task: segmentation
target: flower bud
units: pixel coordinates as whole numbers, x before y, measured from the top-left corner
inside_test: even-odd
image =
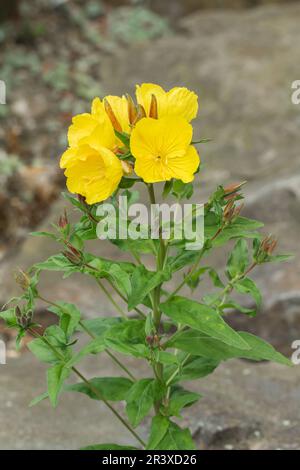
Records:
[[[136,121],[133,123],[135,124],[140,120],[145,117],[146,117],[146,113],[144,107],[142,105],[138,104],[137,107],[137,114]]]
[[[150,108],[149,113],[149,117],[156,119],[158,118],[158,111],[157,100],[154,94],[152,94],[151,97]]]
[[[61,216],[60,216],[59,220],[58,225],[62,230],[66,228],[68,224],[68,219],[67,215],[66,210],[65,210],[63,215]]]
[[[80,252],[74,247],[72,245],[68,244],[68,250],[64,251],[63,254],[71,263],[77,265],[81,264],[82,260],[82,256]]]
[[[240,183],[233,183],[224,188],[224,199],[227,200],[231,199],[231,198],[235,197],[242,187],[243,186],[246,184],[246,181],[244,181]]]
[[[271,255],[275,249],[277,245],[277,240],[271,235],[269,235],[262,240],[261,245],[261,251],[262,251],[268,255]]]
[[[16,272],[14,277],[16,282],[23,290],[27,290],[29,288],[31,281],[31,279],[29,275],[25,272],[20,269]]]
[[[134,125],[137,119],[137,117],[138,113],[137,108],[132,98],[129,94],[126,94],[127,101],[128,105],[128,113],[129,121],[131,125]]]
[[[107,99],[105,97],[104,102],[104,104],[105,110],[115,130],[119,132],[122,132],[122,128],[118,120],[115,115],[113,110]]]

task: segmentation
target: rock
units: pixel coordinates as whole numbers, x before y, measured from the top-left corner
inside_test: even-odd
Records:
[[[235,360],[224,363],[212,375],[197,382],[186,384],[186,388],[203,393],[203,398],[192,408],[192,413],[187,410],[185,413],[186,421],[193,429],[194,437],[200,448],[215,449],[275,449],[279,447],[283,449],[299,449],[299,431],[300,415],[295,393],[299,393],[299,380],[300,368],[296,366],[292,369],[274,364],[256,364]],[[246,369],[248,374],[243,374]]]

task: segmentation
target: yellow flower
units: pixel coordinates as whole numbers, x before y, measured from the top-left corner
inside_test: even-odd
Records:
[[[153,94],[156,98],[158,107],[158,117],[171,116],[180,116],[190,121],[197,116],[198,108],[198,98],[196,94],[184,87],[173,87],[170,91],[166,92],[163,88],[158,85],[150,83],[144,83],[144,84],[136,86],[136,95],[138,103],[143,106],[147,116],[149,116],[150,107],[152,96]]]
[[[88,204],[93,204],[104,200],[111,196],[116,189],[123,175],[122,163],[112,151],[104,147],[100,147],[97,149],[85,144],[79,146],[75,149],[69,149],[72,154],[72,158],[64,165],[68,167],[65,172],[67,179],[67,188],[72,193],[80,194],[85,197]]]
[[[145,118],[141,119],[136,125],[132,132],[130,144],[132,155],[136,158],[135,167],[135,172],[139,176],[147,183],[152,183],[169,180],[173,178],[182,180],[185,183],[192,181],[197,170],[200,162],[199,156],[194,146],[190,145],[192,138],[192,127],[183,117],[167,116],[159,119]]]

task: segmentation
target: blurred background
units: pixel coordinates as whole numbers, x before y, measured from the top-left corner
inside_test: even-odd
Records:
[[[245,215],[263,220],[267,231],[279,237],[279,251],[297,254],[292,262],[280,265],[264,266],[253,276],[265,294],[263,307],[255,319],[233,315],[231,321],[237,327],[259,334],[288,356],[292,354],[291,342],[300,338],[300,269],[299,246],[300,216],[299,204],[300,192],[300,106],[291,103],[292,81],[299,79],[300,1],[270,0],[150,0],[146,1],[96,0],[0,0],[0,79],[6,83],[6,104],[0,104],[0,300],[3,305],[16,291],[12,273],[18,267],[26,267],[55,253],[57,248],[47,240],[28,237],[30,230],[47,228],[58,219],[67,203],[59,196],[64,187],[64,177],[58,166],[59,157],[66,146],[66,132],[73,114],[89,111],[92,97],[133,92],[136,83],[155,82],[165,87],[186,86],[199,94],[200,110],[195,126],[195,136],[213,140],[199,148],[203,164],[195,196],[201,203],[218,184],[247,180]],[[214,375],[187,387],[202,392],[205,397],[184,416],[200,448],[219,449],[300,449],[300,366],[289,369],[279,365],[257,364],[237,360],[224,363]],[[126,442],[130,439],[103,407],[78,396],[63,397],[57,412],[44,402],[34,408],[28,408],[29,400],[46,389],[43,368],[24,347],[20,353],[15,352],[13,334],[0,323],[0,336],[7,344],[7,365],[0,365],[0,449],[77,448],[87,444],[112,441]],[[109,314],[114,314],[94,286],[87,281],[73,277],[64,281],[52,275],[42,278],[42,287],[48,298],[71,301],[78,304],[86,316],[99,314],[99,306]],[[84,366],[88,375],[118,373],[106,359],[98,357]],[[42,304],[36,314],[45,326],[53,320]],[[212,261],[220,269],[224,266],[225,257],[218,252]],[[118,256],[112,247],[109,254],[105,248],[105,256]],[[130,359],[132,366],[139,370],[139,365]]]

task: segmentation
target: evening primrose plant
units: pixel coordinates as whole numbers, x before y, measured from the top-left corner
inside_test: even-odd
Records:
[[[18,330],[17,346],[26,334],[33,338],[28,344],[30,351],[41,361],[47,364],[47,391],[33,400],[31,406],[47,398],[55,408],[61,393],[79,392],[96,401],[103,402],[128,431],[131,446],[123,446],[118,443],[93,443],[86,449],[142,449],[175,450],[195,449],[191,431],[181,425],[182,413],[201,398],[200,394],[188,390],[182,383],[207,377],[224,361],[239,358],[255,361],[272,361],[289,366],[291,362],[263,340],[247,332],[235,331],[225,320],[234,311],[254,318],[261,303],[261,293],[249,275],[260,264],[287,260],[289,255],[274,255],[276,239],[260,234],[261,223],[241,216],[243,183],[217,188],[203,207],[204,229],[203,244],[190,250],[184,232],[177,238],[171,229],[167,239],[158,221],[158,237],[153,237],[139,221],[135,228],[143,231],[143,237],[133,239],[116,234],[109,241],[128,255],[128,262],[97,256],[87,250],[86,241],[99,239],[99,223],[104,221],[100,209],[109,202],[114,209],[114,217],[120,218],[119,195],[126,197],[130,206],[138,200],[138,186],[147,188],[150,206],[155,206],[157,197],[179,202],[192,196],[194,179],[199,178],[200,160],[196,145],[205,143],[205,139],[195,141],[191,122],[198,114],[198,99],[195,93],[180,86],[167,91],[157,85],[147,83],[136,87],[136,99],[129,96],[108,96],[101,100],[95,97],[90,112],[75,116],[68,132],[69,146],[61,157],[60,164],[65,173],[68,193],[64,195],[79,213],[79,220],[73,225],[69,222],[67,214],[63,214],[52,232],[34,232],[33,236],[44,236],[56,240],[61,247],[59,253],[17,274],[16,279],[23,290],[21,297],[12,299],[1,315],[7,325]],[[99,297],[94,300],[100,311],[94,319],[71,302],[48,299],[38,284],[42,271],[59,271],[65,278],[77,273],[90,277],[99,287]],[[120,371],[116,377],[87,377],[82,372],[79,362],[91,355],[99,356],[100,369],[102,357],[106,355]],[[206,260],[207,255],[229,243],[231,248],[225,272],[220,274]],[[42,330],[33,317],[37,301],[42,301],[57,317],[57,323]],[[148,364],[148,374],[143,378],[127,365],[129,356]],[[105,316],[104,299],[112,304],[116,316]],[[206,276],[211,282],[212,289],[206,293],[199,287]],[[241,294],[253,298],[247,307],[240,305]],[[184,286],[194,292],[193,298],[182,295]],[[77,343],[78,335],[87,339],[80,349]],[[121,412],[116,402],[124,404]],[[128,215],[126,225],[133,222]]]

